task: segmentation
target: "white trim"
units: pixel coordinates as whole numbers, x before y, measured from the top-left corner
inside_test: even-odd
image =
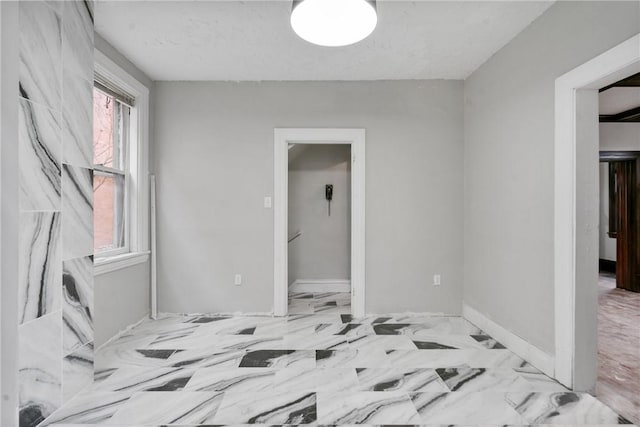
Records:
[[[149,148],[149,89],[99,50],[95,48],[95,71],[116,84],[128,93],[135,97],[135,106],[130,108],[130,119],[129,126],[131,138],[129,138],[130,149],[129,164],[130,175],[128,192],[129,196],[127,222],[130,253],[144,252],[149,250],[149,191],[148,174]]]
[[[309,292],[313,293],[336,292],[350,292],[351,288],[351,280],[346,280],[332,279],[318,280],[298,279],[289,285],[289,290],[295,292]]]
[[[576,309],[575,305],[577,268],[584,260],[576,260],[576,236],[586,232],[581,229],[576,229],[576,138],[577,131],[576,110],[576,90],[581,89],[598,89],[640,70],[640,34],[639,34],[558,78],[555,83],[555,195],[554,230],[555,252],[554,256],[555,318],[555,377],[566,386],[573,387],[576,368],[576,328],[581,327],[575,323]],[[594,335],[597,331],[585,331]]]
[[[94,262],[94,276],[98,276],[104,274],[132,266],[146,262],[149,258],[150,251],[143,251],[145,252],[127,253],[125,254],[102,258],[96,258]]]
[[[155,320],[157,317],[157,249],[156,210],[156,179],[155,175],[150,175],[150,229],[151,249],[150,282],[151,286],[150,293],[150,298],[151,302],[150,313],[151,318]]]
[[[350,144],[352,161],[351,182],[351,268],[352,314],[356,317],[363,317],[365,313],[365,136],[365,129],[339,129],[275,128],[274,133],[274,296],[274,315],[279,316],[287,315],[287,294],[288,290],[287,269],[287,222],[288,152],[290,143],[317,144]]]
[[[505,346],[511,351],[525,360],[548,376],[553,377],[555,364],[554,357],[539,349],[520,337],[496,323],[465,303],[463,303],[463,317],[489,335]]]

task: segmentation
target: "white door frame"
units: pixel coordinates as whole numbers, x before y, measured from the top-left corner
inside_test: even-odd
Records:
[[[578,102],[578,90],[585,91],[598,89],[640,71],[640,33],[624,42],[558,78],[555,83],[555,197],[554,228],[555,246],[554,258],[555,316],[555,377],[566,386],[581,388],[580,380],[586,369],[593,370],[593,359],[598,355],[581,353],[593,351],[593,344],[597,338],[597,330],[591,326],[597,325],[597,312],[582,312],[576,306],[576,300],[580,301],[583,293],[593,293],[594,289],[585,289],[586,282],[575,286],[582,270],[590,262],[598,262],[592,259],[593,248],[585,251],[586,245],[593,245],[594,226],[597,234],[597,206],[590,206],[590,200],[585,200],[581,186],[590,173],[591,163],[592,152],[585,155],[580,150],[579,142],[592,125],[581,119],[580,115],[584,110],[593,111],[593,105],[582,106],[582,102],[593,103],[598,98],[593,96],[582,97]],[[584,216],[594,216],[589,210],[595,209],[595,223],[584,220]],[[588,376],[592,376],[594,372],[587,372]]]
[[[292,143],[315,144],[351,144],[351,296],[352,316],[363,317],[365,313],[365,129],[325,129],[303,128],[275,128],[274,133],[274,198],[273,202],[274,214],[274,315],[283,316],[287,314],[288,306],[288,196],[288,145]]]

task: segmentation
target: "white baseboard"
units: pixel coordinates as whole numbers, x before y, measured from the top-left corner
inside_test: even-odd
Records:
[[[309,280],[301,279],[295,281],[289,286],[289,290],[295,292],[313,292],[317,293],[326,292],[351,292],[351,281],[349,280],[336,279],[320,280]]]
[[[550,377],[554,377],[555,371],[555,362],[554,357],[539,349],[520,337],[496,323],[470,306],[463,304],[463,317],[494,338],[513,352]]]

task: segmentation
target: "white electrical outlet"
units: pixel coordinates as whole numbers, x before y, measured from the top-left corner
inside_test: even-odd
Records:
[[[272,198],[268,196],[264,197],[264,208],[272,208]]]
[[[242,275],[240,274],[235,274],[234,280],[234,284],[238,286],[242,284]]]
[[[433,277],[433,286],[440,286],[441,284],[441,276],[439,274],[435,274]]]

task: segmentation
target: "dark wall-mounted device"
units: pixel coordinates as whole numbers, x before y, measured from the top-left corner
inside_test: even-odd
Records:
[[[328,183],[325,187],[325,197],[328,202],[328,215],[330,216],[331,211],[330,206],[331,206],[331,202],[333,195],[333,185],[329,184]]]

